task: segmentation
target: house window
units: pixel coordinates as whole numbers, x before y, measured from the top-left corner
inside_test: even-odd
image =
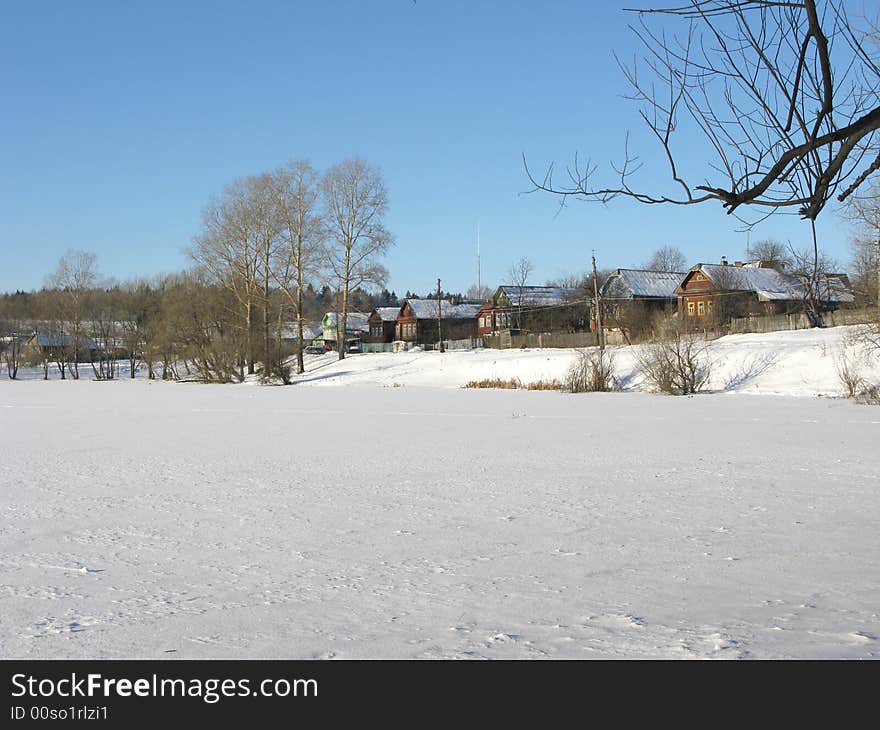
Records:
[[[708,302],[708,312],[711,314],[713,311],[713,301],[711,300],[709,301]]]
[[[695,312],[695,303],[693,302],[688,302],[687,307],[688,316],[694,316]]]
[[[702,300],[698,304],[698,315],[700,316],[704,316],[705,314],[705,304]]]

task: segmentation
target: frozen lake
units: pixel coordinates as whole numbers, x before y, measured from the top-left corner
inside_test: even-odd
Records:
[[[676,398],[634,393],[593,395],[409,387],[284,388],[128,382],[0,382],[0,510],[0,657],[450,658],[789,657],[868,658],[880,653],[880,410],[833,399],[720,394]]]

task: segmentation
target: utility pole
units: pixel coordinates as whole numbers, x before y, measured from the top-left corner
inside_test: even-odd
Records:
[[[437,280],[437,297],[438,319],[438,340],[440,353],[444,353],[442,334],[442,320],[441,297],[441,281],[439,277]]]
[[[601,304],[599,298],[597,268],[595,254],[592,255],[592,267],[594,282],[594,292],[596,312],[597,334],[597,345],[601,351],[604,351],[604,335],[602,321]]]

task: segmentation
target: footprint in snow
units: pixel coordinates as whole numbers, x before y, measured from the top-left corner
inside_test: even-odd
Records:
[[[848,638],[858,643],[866,643],[877,640],[876,636],[864,631],[854,631],[847,634]]]

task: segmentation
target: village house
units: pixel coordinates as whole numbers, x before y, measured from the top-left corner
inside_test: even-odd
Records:
[[[285,325],[282,329],[280,335],[282,352],[285,356],[296,352],[299,335],[296,323],[291,323]],[[303,324],[303,338],[302,347],[305,348],[311,345],[315,340],[321,336],[322,332],[322,328],[306,324]]]
[[[606,279],[600,290],[599,298],[602,304],[603,329],[622,332],[626,339],[645,334],[650,330],[652,321],[656,316],[665,314],[670,315],[676,311],[678,305],[677,288],[686,276],[686,272],[671,272],[629,269],[618,269]]]
[[[503,332],[520,333],[573,331],[586,328],[587,307],[578,289],[563,287],[502,285],[496,291],[492,299],[486,302],[479,308],[477,316],[477,331],[480,336],[491,336]]]
[[[369,313],[347,312],[344,341],[347,349],[357,345],[369,335]],[[338,350],[338,343],[337,312],[327,312],[322,321],[322,334],[321,339],[326,350]]]
[[[728,322],[731,318],[757,315],[777,315],[803,311],[809,296],[806,281],[762,262],[728,264],[724,261],[720,264],[698,264],[691,268],[677,289],[679,315],[694,324],[705,322]],[[845,276],[837,274],[822,274],[819,283],[819,303],[822,311],[831,311],[843,304],[852,304],[853,296]]]
[[[438,301],[434,299],[407,299],[401,308],[395,325],[395,340],[421,345],[433,345],[439,341],[438,324]],[[474,303],[463,303],[455,304],[448,300],[440,300],[439,304],[440,324],[443,340],[459,340],[475,338],[477,333],[477,315],[481,305]]]
[[[369,334],[367,338],[367,342],[374,343],[391,343],[395,338],[395,330],[398,317],[401,307],[394,306],[392,307],[380,307],[373,310],[368,320],[369,328]]]

